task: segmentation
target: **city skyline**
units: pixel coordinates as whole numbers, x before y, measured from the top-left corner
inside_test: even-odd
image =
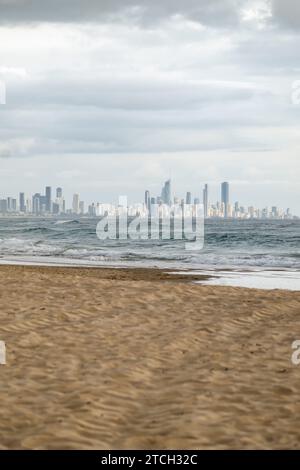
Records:
[[[230,199],[230,183],[226,181],[220,184],[220,199],[214,202],[210,198],[209,186],[206,182],[196,194],[188,190],[184,197],[180,197],[173,192],[173,186],[170,178],[163,184],[160,195],[153,195],[147,188],[144,193],[144,200],[139,202],[135,201],[132,206],[139,203],[142,212],[146,211],[151,212],[151,206],[155,204],[159,205],[164,204],[168,206],[177,205],[190,205],[203,204],[203,212],[205,218],[232,218],[245,219],[250,218],[263,219],[267,218],[280,219],[288,219],[299,218],[293,214],[289,208],[284,209],[276,205],[261,207],[261,208],[250,205],[241,204],[237,199]],[[90,216],[101,216],[114,210],[113,207],[117,207],[119,203],[94,201],[90,203],[80,197],[79,192],[73,193],[71,202],[68,205],[64,196],[62,187],[56,187],[54,193],[51,186],[47,185],[45,188],[45,195],[40,192],[32,195],[26,195],[25,192],[19,192],[18,198],[9,196],[4,197],[0,195],[0,215],[39,215],[52,216],[67,215]],[[131,207],[129,202],[127,207]]]

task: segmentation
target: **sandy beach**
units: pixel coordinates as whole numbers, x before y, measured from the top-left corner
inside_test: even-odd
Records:
[[[178,448],[199,449],[300,448],[300,431],[298,423],[300,416],[299,393],[300,367],[291,364],[292,342],[300,337],[300,292],[270,291],[228,287],[204,286],[190,282],[192,278],[168,275],[159,270],[137,269],[133,270],[0,266],[0,340],[5,341],[7,350],[7,365],[0,365],[0,449],[163,449]]]

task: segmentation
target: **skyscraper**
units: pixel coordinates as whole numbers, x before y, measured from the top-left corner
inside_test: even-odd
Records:
[[[19,208],[20,212],[24,212],[26,211],[25,202],[25,196],[24,192],[21,192],[19,195]]]
[[[186,195],[186,204],[191,204],[192,202],[192,197],[191,192],[187,192]]]
[[[151,201],[150,197],[150,193],[147,189],[145,192],[145,205],[148,210],[149,211],[150,211]]]
[[[46,212],[50,213],[52,212],[51,193],[51,187],[47,186],[46,188],[45,195],[45,208]]]
[[[60,187],[59,186],[56,190],[56,198],[62,198],[62,188]]]
[[[79,211],[81,215],[83,215],[85,211],[85,206],[84,201],[80,201],[79,204]]]
[[[79,196],[78,194],[74,194],[73,197],[73,202],[72,207],[73,213],[78,214],[79,214]]]
[[[203,201],[204,217],[207,218],[208,216],[208,186],[206,183],[203,190]]]
[[[11,197],[7,197],[7,210],[8,212],[12,211],[12,199]]]
[[[1,199],[0,202],[0,213],[6,213],[7,211],[7,199]]]
[[[41,197],[40,193],[37,193],[33,196],[32,201],[32,211],[35,215],[36,214],[40,213],[41,209],[41,205],[40,201]]]
[[[221,186],[221,200],[224,210],[224,217],[227,218],[228,216],[229,197],[229,183],[227,182],[223,182]]]
[[[54,215],[58,215],[60,211],[60,207],[58,203],[53,203],[52,206],[52,212]]]
[[[165,204],[170,205],[172,200],[171,189],[171,180],[167,180],[169,181],[166,181],[162,189],[161,196],[162,202]]]

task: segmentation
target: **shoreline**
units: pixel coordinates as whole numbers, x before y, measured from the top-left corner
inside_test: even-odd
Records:
[[[117,265],[111,264],[81,264],[62,262],[32,261],[34,260],[27,261],[20,259],[13,260],[0,258],[0,268],[5,267],[38,268],[54,269],[95,270],[99,273],[103,270],[108,275],[119,271],[123,274],[112,275],[112,279],[151,280],[162,280],[171,282],[178,281],[189,283],[195,282],[204,285],[231,287],[266,290],[281,290],[300,291],[300,274],[299,270],[290,268],[290,269],[280,267],[276,268],[262,268],[258,266],[249,267],[249,266],[243,268],[236,266],[231,268],[217,267],[202,267],[197,269],[192,267],[180,268],[153,266],[140,267],[142,266],[121,264]],[[100,274],[100,278],[105,278],[104,273]]]
[[[0,264],[0,273],[5,271],[10,272],[37,272],[41,274],[57,274],[80,275],[88,277],[93,277],[97,279],[125,281],[146,281],[153,282],[190,283],[196,281],[205,281],[214,276],[203,274],[191,274],[182,270],[169,270],[158,268],[122,267],[100,266],[77,266],[63,265],[59,266],[53,265],[44,265]]]

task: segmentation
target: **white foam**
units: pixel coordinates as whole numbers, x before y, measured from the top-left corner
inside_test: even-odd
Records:
[[[255,270],[253,271],[234,271],[230,272],[226,271],[216,272],[210,272],[211,275],[216,276],[204,281],[195,281],[202,284],[211,285],[228,286],[261,289],[279,289],[296,291],[300,291],[300,272],[283,270],[277,271],[263,271]]]

